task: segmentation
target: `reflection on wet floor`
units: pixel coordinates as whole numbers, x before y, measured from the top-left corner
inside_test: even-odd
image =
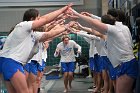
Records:
[[[92,80],[88,78],[89,79],[85,78],[75,78],[72,83],[72,89],[69,90],[68,93],[91,93],[87,91],[89,90],[88,89],[91,85],[92,87]],[[42,82],[42,89],[41,93],[63,93],[64,89],[63,79],[57,79],[59,80],[55,80],[47,81],[46,80],[44,81],[43,79],[44,82],[44,86]],[[45,84],[45,81],[46,81],[47,84]]]
[[[50,80],[46,80],[45,76],[44,76],[41,83],[41,92],[39,93],[63,93],[64,89],[63,79],[61,78],[62,79]],[[72,89],[67,92],[70,93],[91,93],[87,91],[89,90],[88,89],[91,85],[92,87],[92,79],[90,78],[75,78],[72,83]],[[0,79],[0,93],[8,93],[6,90],[4,82],[3,83],[2,79]]]

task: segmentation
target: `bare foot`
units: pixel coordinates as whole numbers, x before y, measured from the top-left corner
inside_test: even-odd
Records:
[[[106,89],[103,88],[101,88],[101,92],[102,92]]]
[[[94,88],[96,89],[93,89],[93,93],[98,93],[98,88]]]
[[[65,88],[64,93],[67,93],[69,91],[66,89]]]

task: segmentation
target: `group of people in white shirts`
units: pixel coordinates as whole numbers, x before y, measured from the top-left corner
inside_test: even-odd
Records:
[[[49,41],[58,36],[65,34],[74,33],[83,37],[89,42],[90,46],[90,51],[89,49],[90,57],[90,67],[93,72],[95,76],[94,80],[96,87],[93,91],[93,93],[100,91],[101,74],[102,71],[104,83],[103,93],[109,93],[109,87],[111,83],[109,85],[108,72],[111,79],[115,81],[114,85],[115,93],[133,93],[134,91],[133,86],[138,73],[138,64],[133,54],[132,43],[130,31],[128,27],[123,24],[124,21],[122,12],[118,10],[109,10],[107,14],[102,16],[101,18],[86,12],[79,13],[75,11],[75,10],[71,8],[71,4],[68,5],[62,8],[42,16],[39,15],[39,11],[35,9],[30,9],[25,12],[23,16],[23,21],[19,23],[13,28],[11,32],[7,38],[2,50],[0,52],[0,72],[5,80],[6,86],[8,93],[37,93],[38,86],[41,79],[44,68],[44,62],[46,58],[43,58],[44,54],[42,53],[46,50]],[[63,77],[64,79],[64,85],[65,87],[64,92],[68,92],[69,89],[72,88],[73,73],[75,68],[75,61],[74,48],[78,48],[77,52],[81,54],[81,46],[74,41],[70,40],[69,36],[65,35],[62,38],[62,42],[58,44],[54,56],[56,57],[60,54],[62,59],[60,59],[62,70],[64,73]],[[84,27],[77,22],[72,21],[64,25],[65,20],[69,17],[73,19],[81,19],[90,24],[91,24],[91,27]],[[85,32],[91,33],[90,35],[86,33]]]

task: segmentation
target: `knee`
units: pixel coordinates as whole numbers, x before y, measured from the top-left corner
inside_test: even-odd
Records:
[[[68,77],[68,73],[66,71],[64,74],[64,77]]]
[[[71,78],[73,78],[73,73],[69,73],[68,77]]]

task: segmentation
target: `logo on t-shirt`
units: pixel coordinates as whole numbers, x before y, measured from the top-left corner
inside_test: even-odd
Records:
[[[33,34],[32,36],[31,34],[32,42],[35,42],[35,38]]]
[[[65,47],[62,51],[62,55],[65,56],[69,55],[70,51],[71,53],[72,48],[68,47]]]

